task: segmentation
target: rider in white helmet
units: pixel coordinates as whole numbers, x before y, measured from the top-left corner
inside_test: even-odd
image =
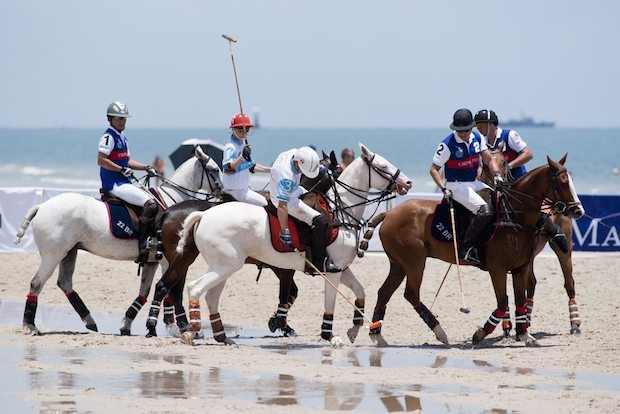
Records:
[[[272,203],[277,207],[278,218],[281,227],[280,238],[283,243],[291,244],[291,236],[288,227],[288,214],[307,224],[312,227],[312,241],[313,263],[320,271],[335,273],[343,271],[327,255],[326,245],[328,233],[328,221],[326,217],[306,204],[298,197],[304,193],[303,187],[299,185],[302,174],[310,178],[316,178],[319,173],[320,160],[316,152],[311,147],[303,147],[283,152],[278,156],[271,169],[270,184],[270,195]]]
[[[130,117],[127,106],[123,102],[115,101],[107,107],[107,118],[110,125],[99,140],[98,151],[98,162],[103,190],[116,197],[121,199],[130,204],[143,207],[142,213],[139,220],[139,243],[140,255],[138,262],[144,263],[148,254],[147,238],[149,230],[154,223],[158,208],[154,199],[142,190],[132,185],[133,170],[144,170],[153,177],[159,173],[152,167],[130,158],[130,153],[124,131],[127,118]]]

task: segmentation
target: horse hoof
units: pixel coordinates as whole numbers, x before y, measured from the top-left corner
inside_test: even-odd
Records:
[[[540,346],[538,342],[533,336],[528,333],[518,335],[519,341],[523,341],[524,342],[526,347],[536,347]]]
[[[157,334],[155,328],[151,329],[151,327],[149,327],[147,332],[146,337],[147,338],[157,337]]]
[[[191,331],[185,331],[181,336],[181,341],[186,344],[189,345],[194,345],[193,341],[195,336],[195,332]]]
[[[440,324],[439,324],[434,327],[433,330],[434,334],[435,332],[436,339],[443,343],[444,344],[449,345],[449,341],[447,335],[443,329]]]
[[[179,328],[176,324],[172,323],[168,324],[166,324],[166,330],[168,334],[172,337],[178,338],[181,336],[181,332]]]
[[[287,325],[282,328],[283,333],[285,337],[294,337],[298,336],[298,335],[295,330],[288,325]]]
[[[28,335],[35,336],[41,335],[41,333],[38,329],[34,324],[24,324],[23,326],[23,330],[24,334]]]
[[[218,340],[218,342],[220,342],[224,344],[225,345],[236,345],[236,342],[231,339],[227,337],[226,337],[222,340]]]
[[[387,341],[386,341],[380,333],[376,334],[371,333],[370,335],[369,335],[372,342],[378,347],[387,347],[388,345]]]
[[[278,327],[277,326],[276,321],[276,317],[274,316],[275,317],[271,317],[268,322],[268,326],[270,330],[272,333],[276,331]]]
[[[574,334],[577,335],[581,334],[581,330],[580,330],[579,326],[572,326],[570,330],[570,334]]]
[[[121,336],[130,336],[131,334],[130,329],[123,327],[124,328],[120,328],[120,332]]]
[[[347,336],[351,343],[354,343],[358,335],[360,326],[356,325],[355,325],[347,331]]]
[[[98,329],[96,324],[87,324],[86,327],[88,329],[95,332],[98,332]]]
[[[475,344],[476,344],[483,340],[487,335],[486,331],[482,328],[479,328],[474,334],[472,337],[472,343]]]

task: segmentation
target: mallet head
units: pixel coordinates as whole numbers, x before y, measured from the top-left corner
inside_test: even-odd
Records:
[[[237,40],[230,36],[225,34],[222,34],[222,37],[231,42],[232,42],[236,43],[237,41]]]
[[[470,313],[470,309],[468,308],[461,307],[459,310],[463,313],[468,314]]]

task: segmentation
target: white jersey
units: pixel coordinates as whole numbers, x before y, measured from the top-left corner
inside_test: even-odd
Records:
[[[516,131],[510,129],[507,139],[506,145],[503,149],[503,153],[511,149],[518,153],[522,152],[527,146],[527,144]],[[485,137],[486,142],[489,149],[496,149],[501,140],[503,129],[498,127],[496,130],[496,137],[492,146],[487,137]]]
[[[270,180],[270,195],[272,203],[277,206],[279,201],[289,202],[293,197],[297,197],[304,192],[299,185],[301,176],[301,172],[296,169],[292,159],[297,149],[292,149],[282,153],[278,156],[271,169]]]
[[[229,164],[238,158],[242,153],[245,143],[233,136],[232,136],[225,146],[222,163],[224,167],[223,182],[225,192],[226,191],[235,191],[248,189],[250,185],[250,173],[249,169],[256,164],[252,161],[243,160],[234,172],[227,171],[226,165]]]

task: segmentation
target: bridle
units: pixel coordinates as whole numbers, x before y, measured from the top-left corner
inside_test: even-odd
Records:
[[[197,189],[202,189],[205,177],[208,181],[209,187],[213,190],[211,194],[206,194],[197,190],[190,189],[182,186],[162,176],[158,177],[164,182],[160,187],[160,190],[167,195],[176,203],[178,203],[170,192],[166,190],[164,186],[167,185],[174,188],[188,197],[197,200],[205,200],[209,201],[219,196],[222,190],[219,180],[219,170],[208,166],[208,162],[211,160],[211,156],[206,159],[196,157],[201,166],[201,170],[200,183]]]

